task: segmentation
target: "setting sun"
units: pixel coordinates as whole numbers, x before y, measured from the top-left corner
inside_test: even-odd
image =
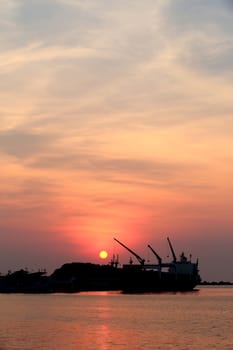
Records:
[[[100,251],[99,256],[101,259],[105,259],[109,256],[108,255],[107,251],[103,250],[101,251]]]

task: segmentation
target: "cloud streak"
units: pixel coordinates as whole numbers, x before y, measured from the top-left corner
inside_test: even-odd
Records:
[[[22,48],[12,51],[0,54],[0,66],[3,71],[8,72],[13,70],[18,69],[22,66],[38,62],[41,64],[43,61],[47,62],[55,60],[73,59],[77,59],[85,57],[94,57],[98,56],[97,50],[85,48],[77,48],[55,47],[44,47],[39,43],[32,43],[26,47]]]

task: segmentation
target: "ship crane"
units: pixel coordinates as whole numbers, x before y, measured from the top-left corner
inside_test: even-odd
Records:
[[[145,259],[142,258],[132,250],[125,245],[121,242],[115,238],[113,239],[117,242],[132,254],[135,256],[139,263],[143,266],[145,262]]]
[[[162,263],[162,259],[155,251],[149,244],[148,247],[150,250],[151,250],[158,260],[158,264],[161,265]]]
[[[176,263],[177,259],[173,248],[169,238],[168,236],[167,239],[173,258],[173,262]]]

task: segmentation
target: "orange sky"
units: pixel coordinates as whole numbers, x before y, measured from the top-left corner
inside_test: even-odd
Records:
[[[210,280],[233,280],[232,268],[233,256],[232,212],[233,206],[233,153],[232,14],[229,3],[209,0],[204,3],[184,0],[135,2],[132,9],[131,2],[99,1],[98,5],[91,1],[56,0],[35,2],[10,0],[1,6],[0,21],[2,36],[0,44],[0,109],[1,119],[0,132],[1,178],[0,223],[0,271],[21,268],[46,268],[50,271],[69,261],[85,261],[100,262],[99,251],[106,248],[110,255],[119,253],[121,263],[129,260],[129,254],[112,239],[116,237],[148,260],[152,258],[146,247],[150,244],[165,258],[169,253],[166,237],[170,236],[178,255],[183,250],[199,260],[202,278]]]

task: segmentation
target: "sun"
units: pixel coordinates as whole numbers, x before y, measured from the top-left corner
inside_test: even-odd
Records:
[[[108,252],[104,250],[103,250],[99,252],[99,257],[102,259],[106,259],[108,256]]]

